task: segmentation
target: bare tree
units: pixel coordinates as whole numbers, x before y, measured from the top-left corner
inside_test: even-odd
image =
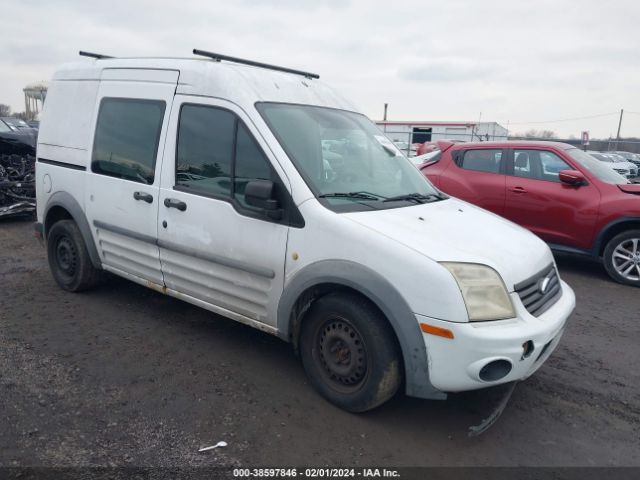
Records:
[[[11,115],[11,107],[8,105],[4,104],[0,104],[0,117],[6,117]]]
[[[542,130],[540,133],[540,138],[550,139],[554,139],[558,137],[557,136],[555,132],[550,130]]]
[[[542,130],[530,129],[523,133],[519,133],[514,136],[517,137],[531,139],[553,139],[557,138],[556,133],[550,130]]]

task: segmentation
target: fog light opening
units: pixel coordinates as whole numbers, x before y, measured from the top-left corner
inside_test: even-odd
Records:
[[[551,345],[553,340],[550,341],[544,345],[541,351],[536,359],[536,361],[539,361],[540,359],[545,353]]]
[[[523,349],[523,353],[521,359],[522,360],[523,360],[529,357],[533,352],[535,348],[533,342],[530,340],[522,344]]]
[[[492,361],[487,364],[480,370],[479,374],[479,378],[483,381],[490,382],[499,380],[503,378],[509,374],[512,368],[511,362],[501,359]]]

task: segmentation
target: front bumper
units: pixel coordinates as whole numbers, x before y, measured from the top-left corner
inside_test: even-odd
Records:
[[[455,392],[478,389],[527,378],[539,368],[554,350],[560,340],[567,320],[575,308],[575,296],[572,290],[566,283],[561,281],[562,295],[551,308],[538,317],[534,317],[527,312],[516,293],[511,294],[516,311],[516,318],[507,320],[484,322],[456,323],[439,320],[416,314],[418,322],[450,330],[455,338],[450,339],[425,333],[423,335],[428,357],[430,381],[434,387],[443,392]],[[481,374],[485,379],[487,370],[482,368],[495,360],[503,366],[508,362],[511,367],[507,374],[495,380],[481,380]],[[523,347],[528,344],[528,351]],[[534,350],[529,350],[532,343]]]

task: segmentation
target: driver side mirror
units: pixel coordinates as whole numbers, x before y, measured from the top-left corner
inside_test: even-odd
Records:
[[[246,203],[251,206],[262,209],[264,214],[271,219],[276,220],[280,220],[283,215],[283,211],[280,207],[278,200],[275,197],[275,183],[269,180],[252,180],[247,183],[244,192]]]
[[[561,170],[559,173],[559,178],[561,182],[569,185],[578,187],[579,186],[587,185],[586,179],[582,172],[575,170]]]

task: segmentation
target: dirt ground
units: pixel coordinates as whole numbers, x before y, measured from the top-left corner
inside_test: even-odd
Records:
[[[612,283],[598,264],[571,257],[558,258],[561,276],[576,290],[578,306],[558,349],[535,375],[517,387],[501,419],[481,437],[467,438],[467,429],[487,416],[495,402],[495,390],[455,395],[445,402],[414,399],[400,395],[379,409],[361,415],[348,414],[327,403],[312,390],[291,347],[276,338],[118,278],[110,277],[100,289],[80,294],[65,293],[56,286],[48,270],[44,248],[32,237],[32,221],[7,220],[0,222],[0,466],[180,466],[191,465],[248,466],[323,465],[452,466],[640,466],[640,290]],[[202,454],[197,449],[224,440],[229,446]]]

